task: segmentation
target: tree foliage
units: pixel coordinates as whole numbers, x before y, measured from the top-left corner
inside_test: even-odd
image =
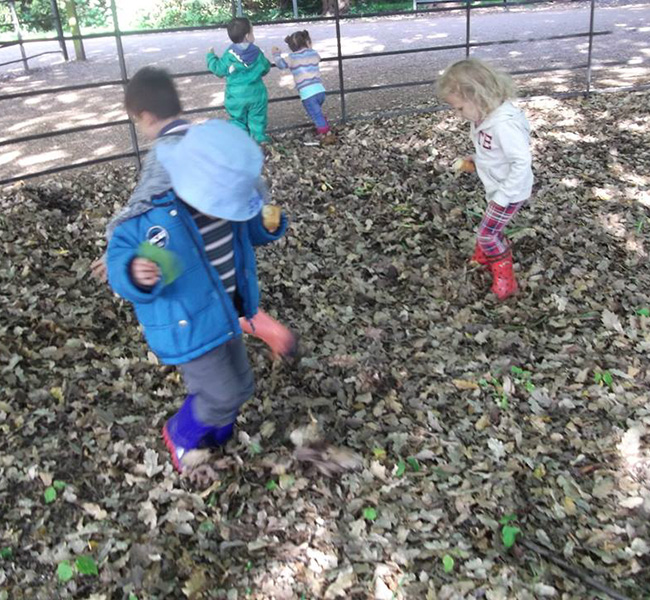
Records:
[[[161,28],[166,27],[206,25],[227,20],[232,16],[231,0],[163,0],[154,4],[149,11],[142,16],[140,24],[143,27]]]
[[[134,27],[151,28],[208,25],[228,21],[234,14],[236,3],[232,0],[157,0],[149,3],[143,12],[136,11],[137,17],[132,23]],[[364,12],[399,8],[401,0],[298,0],[298,10],[301,15],[335,14],[334,3],[338,1],[339,12]],[[32,32],[55,30],[50,0],[16,0],[16,9],[22,30]],[[293,7],[292,0],[242,0],[243,12],[253,20],[271,20],[291,14]],[[76,5],[81,28],[103,27],[111,24],[110,0],[76,0]],[[0,4],[0,32],[13,32],[13,24],[8,4]],[[59,1],[64,29],[68,29],[62,0]]]
[[[16,0],[16,11],[23,31],[49,31],[54,29],[54,23],[51,5],[51,0]],[[76,0],[77,12],[81,27],[87,27],[104,26],[110,23],[110,0]],[[8,6],[3,4],[0,8],[0,32],[13,31],[13,25]],[[63,2],[59,2],[63,28],[67,29],[67,23],[64,16],[65,12]]]

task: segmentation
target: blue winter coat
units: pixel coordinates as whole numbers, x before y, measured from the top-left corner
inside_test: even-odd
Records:
[[[164,364],[180,364],[193,360],[242,333],[235,308],[215,269],[208,261],[201,236],[185,205],[171,191],[161,197],[152,199],[152,209],[118,224],[111,237],[106,256],[109,282],[113,290],[123,298],[133,303],[138,320],[143,328],[145,337],[150,347]],[[287,221],[283,213],[280,228],[272,234],[265,230],[260,213],[248,221],[232,222],[234,254],[238,295],[242,298],[244,316],[251,319],[258,311],[259,293],[254,247],[278,240],[286,231]],[[161,279],[151,290],[145,290],[135,285],[130,276],[131,263],[136,256],[139,243],[155,238],[158,245],[176,254],[182,266],[182,273],[167,286]]]

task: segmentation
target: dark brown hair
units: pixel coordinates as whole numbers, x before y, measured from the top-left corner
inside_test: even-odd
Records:
[[[251,22],[248,18],[238,17],[230,21],[227,26],[227,32],[229,37],[233,43],[239,43],[243,42],[247,34],[251,32],[252,28]]]
[[[153,67],[144,67],[137,72],[129,82],[125,91],[125,107],[128,114],[139,116],[145,111],[150,112],[160,119],[166,119],[180,114],[182,110],[180,99],[172,79],[167,71]]]
[[[293,52],[306,48],[311,44],[311,39],[309,34],[307,30],[295,32],[285,38],[285,42]]]

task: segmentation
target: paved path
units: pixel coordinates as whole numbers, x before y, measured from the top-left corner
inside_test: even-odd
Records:
[[[121,86],[116,86],[4,101],[0,103],[0,140],[4,139],[124,118]],[[594,38],[593,57],[596,65],[625,62],[624,66],[596,68],[594,75],[595,88],[650,82],[650,4],[600,0],[596,14],[595,30],[614,30],[611,35]],[[350,55],[465,43],[465,14],[451,13],[441,16],[393,17],[344,21],[341,26],[343,55]],[[121,127],[33,142],[0,146],[0,179],[78,161],[130,150],[127,127]],[[471,40],[478,42],[508,39],[525,39],[588,32],[589,3],[579,3],[535,10],[523,9],[476,11],[472,14]],[[55,54],[36,59],[37,70],[24,75],[18,65],[0,75],[0,95],[50,87],[120,79],[114,39],[87,40],[87,63],[63,63]],[[204,70],[204,54],[211,45],[221,51],[227,43],[224,30],[209,32],[190,32],[124,37],[127,68],[130,75],[145,65],[162,65],[174,73]],[[462,49],[373,58],[344,60],[345,88],[349,88],[433,79],[444,66],[465,56]],[[475,48],[472,55],[490,60],[507,70],[578,66],[587,61],[588,38],[560,40]],[[433,90],[429,85],[347,95],[347,114],[354,117],[374,111],[420,106],[433,100]],[[186,109],[222,104],[224,83],[210,74],[178,80]],[[518,78],[522,88],[553,92],[584,88],[584,69]],[[298,100],[269,105],[271,128],[303,123],[306,119]],[[327,22],[308,25],[315,47],[324,58],[336,56],[335,24]],[[277,25],[254,28],[258,44],[269,55],[272,45],[284,46],[282,39],[296,27]],[[273,69],[266,80],[271,99],[293,95],[291,76]],[[326,87],[332,91],[339,87],[337,61],[321,65]],[[330,96],[325,106],[332,118],[340,117],[340,103],[337,96]],[[0,63],[19,55],[16,48],[0,50]],[[56,47],[56,43],[31,44],[32,54]]]

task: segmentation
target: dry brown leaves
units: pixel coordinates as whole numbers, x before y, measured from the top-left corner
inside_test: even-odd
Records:
[[[649,94],[531,103],[527,107],[535,132],[536,201],[522,212],[511,230],[523,293],[515,300],[500,305],[487,295],[489,283],[483,271],[466,265],[484,199],[473,175],[455,178],[449,166],[469,149],[465,127],[444,114],[351,125],[338,130],[336,146],[304,146],[299,133],[277,138],[267,164],[275,200],[291,214],[292,228],[285,241],[258,253],[264,306],[300,332],[305,354],[296,367],[272,363],[256,340],[248,345],[259,385],[239,420],[240,437],[213,458],[215,478],[205,490],[174,474],[157,432],[184,395],[178,374],[157,364],[143,343],[131,310],[90,278],[90,264],[102,251],[105,220],[125,201],[133,183],[133,171],[122,167],[29,184],[3,194],[0,215],[0,369],[2,380],[0,403],[0,598],[242,598],[578,598],[595,597],[584,585],[528,551],[507,552],[500,543],[500,517],[514,515],[524,537],[541,543],[633,598],[643,598],[650,578],[649,320]],[[362,457],[362,468],[328,478],[294,458],[288,432],[309,425],[311,414],[326,441]],[[57,581],[57,564],[89,553],[98,564],[99,577],[76,575],[66,584]],[[43,491],[59,481],[56,500],[46,504]],[[454,557],[453,571],[444,572],[443,556]]]

